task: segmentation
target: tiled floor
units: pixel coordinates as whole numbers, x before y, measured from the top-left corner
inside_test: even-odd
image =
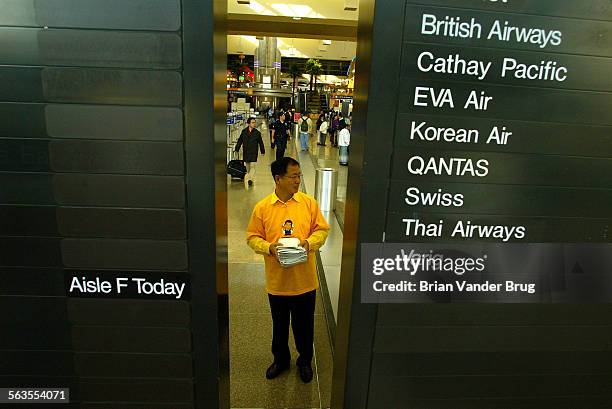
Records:
[[[229,279],[230,327],[230,383],[232,408],[328,408],[330,403],[332,368],[332,356],[321,296],[318,291],[315,315],[315,357],[313,362],[314,378],[310,384],[303,384],[299,378],[294,362],[297,355],[291,334],[290,343],[293,359],[291,370],[273,380],[265,379],[265,370],[272,361],[271,348],[271,318],[265,289],[263,259],[248,247],[245,240],[245,231],[252,208],[261,199],[274,190],[274,184],[268,166],[274,159],[274,152],[266,142],[266,155],[259,157],[254,186],[246,188],[241,181],[228,179]],[[342,238],[341,230],[334,218],[328,243],[320,250],[324,266],[329,265],[329,272],[339,276],[339,260],[341,252]],[[311,195],[314,191],[314,167],[309,154],[297,152],[294,144],[290,144],[286,156],[292,156],[301,162],[305,189]],[[338,149],[318,147],[311,137],[311,153],[317,158],[325,155],[332,160]],[[339,197],[346,198],[346,185],[344,176],[344,187],[339,189]],[[335,290],[336,300],[335,310],[337,306],[337,290]],[[267,135],[265,128],[261,134]],[[330,280],[326,270],[326,278]]]

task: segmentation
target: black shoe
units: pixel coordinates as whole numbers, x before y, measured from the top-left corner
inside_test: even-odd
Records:
[[[283,372],[289,369],[289,364],[284,365],[280,365],[275,362],[273,362],[267,370],[266,373],[266,378],[269,379],[273,379],[280,375]]]
[[[313,371],[310,364],[307,365],[299,366],[298,365],[298,369],[300,377],[302,381],[302,382],[307,383],[311,382],[313,378]]]

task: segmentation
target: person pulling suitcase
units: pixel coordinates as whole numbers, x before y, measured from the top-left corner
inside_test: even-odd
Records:
[[[256,119],[251,117],[247,121],[248,127],[242,130],[235,147],[235,152],[239,152],[241,145],[243,149],[243,158],[246,168],[246,174],[244,180],[246,185],[251,186],[254,182],[254,178],[258,156],[258,147],[262,155],[265,155],[265,149],[261,133],[256,128]]]

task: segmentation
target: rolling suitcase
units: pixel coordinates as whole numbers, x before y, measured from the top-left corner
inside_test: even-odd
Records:
[[[228,174],[234,178],[244,179],[245,176],[247,172],[246,167],[243,160],[232,160],[228,162],[227,167],[227,174]]]

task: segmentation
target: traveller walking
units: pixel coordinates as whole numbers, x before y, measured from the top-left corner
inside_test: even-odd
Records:
[[[258,156],[258,147],[263,156],[265,153],[265,149],[261,134],[256,128],[256,118],[249,118],[247,121],[248,126],[242,130],[235,147],[235,152],[239,152],[241,145],[243,149],[243,158],[247,171],[244,180],[246,185],[251,186],[254,182],[254,178]]]
[[[320,136],[320,127],[322,122],[323,122],[324,117],[324,113],[322,110],[319,114],[319,115],[316,122],[316,131],[317,133],[316,138],[317,144],[319,144]]]
[[[307,151],[309,148],[309,134],[312,123],[311,119],[307,115],[305,111],[298,122],[298,127],[299,127],[301,151]]]
[[[271,147],[273,150],[275,146],[273,142],[273,137],[272,139],[274,125],[276,121],[276,117],[274,113],[271,113],[269,118],[268,120],[268,124],[270,143]]]
[[[332,118],[330,121],[330,140],[333,147],[337,147],[338,145],[338,136],[337,134],[339,130],[339,119],[337,113],[333,112],[335,113],[332,113]]]
[[[338,136],[339,156],[339,164],[344,166],[348,165],[348,160],[350,140],[350,133],[348,129],[345,124],[346,123],[340,122],[340,131]]]
[[[319,138],[318,145],[322,146],[326,146],[326,141],[328,129],[328,122],[324,115],[319,130]]]
[[[290,140],[290,125],[285,121],[286,113],[281,113],[278,121],[274,124],[272,132],[272,142],[276,147],[276,159],[280,159],[284,156],[288,141]]]

